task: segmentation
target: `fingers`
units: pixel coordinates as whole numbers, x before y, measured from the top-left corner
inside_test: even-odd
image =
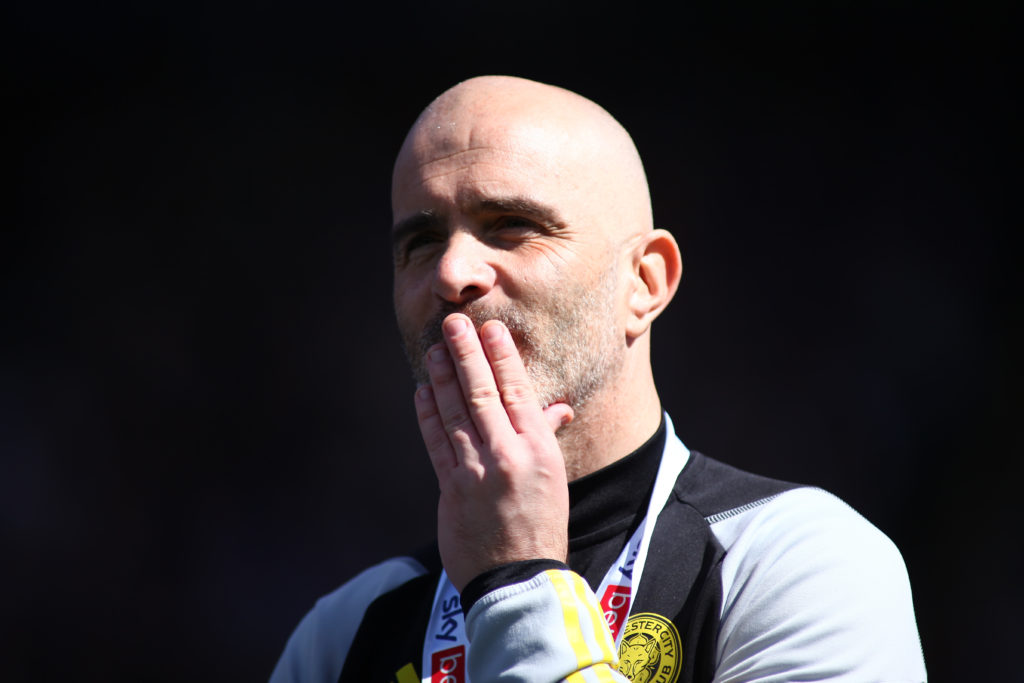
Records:
[[[438,461],[434,466],[454,467],[465,465],[473,466],[479,462],[480,439],[464,397],[459,375],[453,359],[444,345],[438,343],[427,352],[426,363],[431,382],[433,413],[430,406],[424,405],[423,419],[420,420],[421,430],[428,429],[423,435],[432,459]],[[447,449],[442,442],[442,437],[447,443]],[[436,455],[431,446],[436,448]]]
[[[414,403],[418,422],[422,438],[439,482],[444,482],[447,478],[448,472],[457,465],[457,459],[448,437],[445,427],[436,404],[432,388],[429,384],[418,387],[414,396]]]
[[[417,389],[415,403],[421,434],[439,479],[456,466],[479,466],[481,456],[502,440],[518,434],[550,435],[573,419],[573,410],[567,405],[559,402],[541,409],[521,358],[509,331],[500,321],[492,320],[482,326],[479,336],[467,316],[452,313],[442,324],[445,342],[428,350],[426,363],[432,384]]]
[[[494,370],[482,345],[482,341],[468,317],[460,314],[452,314],[443,322],[443,330],[448,347],[453,357],[454,366],[469,415],[481,438],[488,443],[512,436],[513,430],[503,402],[503,392],[499,392],[499,387]],[[488,328],[490,324],[485,324],[484,329]]]
[[[521,434],[533,430],[554,430],[563,423],[565,413],[560,408],[554,411],[551,416],[557,419],[557,426],[552,427],[541,408],[517,348],[506,326],[498,321],[492,320],[485,323],[481,329],[481,336],[500,395],[503,409],[516,432]],[[572,411],[566,404],[555,404],[563,406],[568,411],[570,420]]]

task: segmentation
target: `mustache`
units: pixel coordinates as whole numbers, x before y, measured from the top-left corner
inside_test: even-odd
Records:
[[[482,325],[489,320],[497,320],[503,323],[508,329],[518,349],[528,348],[532,337],[531,328],[523,314],[515,307],[493,307],[482,305],[476,302],[470,302],[465,304],[457,304],[447,303],[432,316],[424,326],[418,340],[418,351],[422,357],[432,346],[443,341],[442,324],[445,318],[452,313],[462,313],[470,319],[478,333]]]

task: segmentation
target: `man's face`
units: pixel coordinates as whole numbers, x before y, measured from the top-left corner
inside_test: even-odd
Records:
[[[488,319],[497,319],[509,326],[543,406],[563,400],[578,410],[622,365],[624,336],[617,314],[620,254],[592,207],[600,202],[587,197],[585,184],[577,182],[570,160],[558,158],[559,143],[541,129],[510,130],[508,126],[425,135],[406,146],[396,168],[393,191],[394,295],[397,320],[416,381],[429,381],[424,364],[424,351],[441,340],[440,325],[446,314],[464,312],[479,326]]]

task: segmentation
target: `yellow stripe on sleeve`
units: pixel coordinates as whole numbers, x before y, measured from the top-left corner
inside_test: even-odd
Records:
[[[599,663],[583,672],[578,671],[571,674],[564,679],[565,683],[592,683],[596,680],[599,683],[619,683],[622,679],[615,676],[613,672],[616,671],[612,667],[605,663]]]
[[[597,675],[598,681],[601,683],[617,683],[616,678],[613,672],[615,670],[608,664],[603,663],[599,664],[593,669]]]
[[[588,606],[586,610],[590,617],[595,639],[602,654],[601,660],[615,665],[616,659],[610,633],[599,605],[596,609],[588,598],[587,591],[588,587],[582,577],[576,576],[573,582],[579,603]]]
[[[585,641],[581,632],[581,625],[574,595],[563,570],[546,570],[546,574],[555,590],[562,608],[563,618],[566,628],[566,634],[577,659],[577,670],[591,664],[591,657]]]

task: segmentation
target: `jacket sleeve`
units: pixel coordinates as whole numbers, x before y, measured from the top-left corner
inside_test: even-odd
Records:
[[[796,680],[872,683],[921,683],[927,678],[915,620],[908,574],[900,553],[889,539],[841,500],[819,489],[803,488],[784,493],[767,503],[712,527],[727,550],[722,567],[722,604],[714,683],[779,683]]]
[[[471,645],[468,664],[471,680],[532,683],[563,681],[570,682],[630,683],[616,671],[617,659],[613,641],[598,600],[584,579],[570,570],[549,569],[528,580],[499,588],[488,593],[475,602],[467,615],[466,628]]]

